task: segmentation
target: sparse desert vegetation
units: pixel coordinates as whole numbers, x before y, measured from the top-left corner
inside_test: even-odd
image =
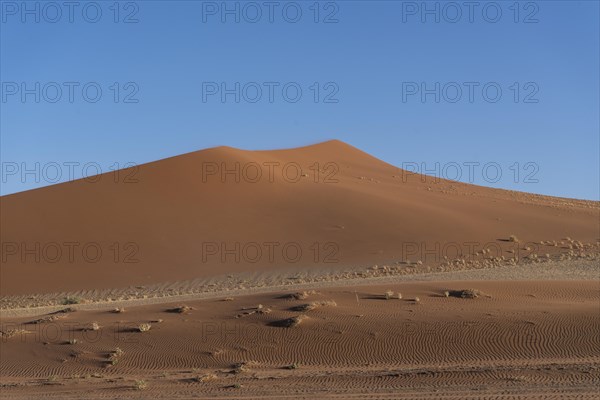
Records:
[[[19,335],[30,333],[30,332],[24,329],[20,329],[19,328],[15,329],[12,329],[0,330],[0,338],[10,338]]]
[[[403,297],[401,293],[400,292],[396,293],[394,291],[390,290],[389,290],[385,292],[383,297],[387,300],[398,299],[402,299]]]
[[[311,311],[321,307],[330,306],[334,306],[332,307],[338,306],[336,302],[332,300],[329,300],[325,301],[314,301],[310,303],[304,304],[290,308],[292,309],[290,310],[303,312],[310,311]]]
[[[200,375],[193,378],[194,381],[196,382],[203,383],[215,380],[218,378],[217,375],[216,375],[212,373],[207,373],[209,374]]]
[[[187,313],[192,310],[193,310],[193,308],[186,305],[183,305],[176,307],[165,310],[170,313],[178,313],[180,314]]]
[[[144,380],[136,380],[134,383],[134,388],[137,390],[143,390],[147,388],[148,386],[147,382]]]
[[[108,355],[107,365],[105,366],[114,366],[118,364],[121,358],[124,354],[124,351],[120,348],[118,347],[114,349],[116,350],[111,351]]]
[[[68,296],[64,298],[62,302],[63,305],[73,305],[82,303],[82,299],[78,297],[74,296]]]
[[[292,328],[297,326],[301,324],[304,320],[308,319],[308,316],[307,316],[303,314],[296,316],[284,319],[284,320],[277,321],[272,324],[275,326],[288,328]]]
[[[475,289],[464,289],[462,290],[457,290],[447,291],[448,295],[445,297],[453,296],[451,297],[456,297],[466,299],[474,299],[483,296],[485,296],[490,297],[480,291]]]
[[[241,362],[233,365],[231,372],[232,373],[236,374],[245,373],[250,371],[250,368],[249,363],[245,362]]]
[[[242,309],[242,313],[237,315],[236,318],[241,318],[250,316],[255,314],[264,315],[269,314],[273,311],[269,308],[265,307],[261,304],[256,305],[258,306],[252,307],[246,307]]]
[[[288,298],[298,300],[304,300],[308,298],[312,295],[313,295],[317,294],[315,290],[311,290],[307,291],[304,291],[295,293],[288,295]]]
[[[137,326],[138,333],[139,332],[146,332],[151,330],[152,326],[150,323],[142,323]]]
[[[91,331],[96,331],[100,330],[101,327],[100,326],[97,321],[96,323],[94,320],[86,329],[86,330]]]
[[[235,383],[240,383],[240,394],[272,393],[287,385],[296,385],[308,376],[324,377],[323,386],[329,388],[337,384],[335,376],[346,376],[348,366],[369,374],[380,373],[383,368],[390,370],[390,383],[384,379],[376,384],[396,391],[398,384],[419,386],[419,380],[427,377],[420,371],[399,373],[394,370],[397,358],[408,357],[409,362],[420,362],[421,357],[437,362],[441,359],[446,362],[464,354],[459,346],[448,347],[449,354],[435,352],[448,338],[466,330],[461,321],[477,322],[469,328],[470,335],[480,330],[485,340],[497,334],[510,338],[516,323],[524,329],[535,324],[534,332],[557,328],[551,316],[540,316],[538,306],[527,307],[533,297],[537,303],[558,290],[541,286],[507,287],[508,299],[495,299],[482,303],[475,300],[466,307],[460,305],[460,299],[481,298],[495,286],[489,282],[480,282],[467,289],[436,289],[438,283],[403,282],[390,287],[378,285],[372,288],[350,287],[335,289],[323,288],[316,299],[301,302],[283,295],[265,293],[239,297],[231,303],[200,298],[187,305],[197,311],[183,318],[167,315],[168,328],[116,347],[109,336],[99,342],[105,350],[95,351],[83,336],[76,347],[61,347],[66,354],[60,367],[69,373],[53,382],[40,381],[39,385],[59,385],[69,391],[85,385],[96,387],[103,385],[116,397],[133,389],[144,390],[148,397],[163,388],[191,396],[195,393],[210,397]],[[493,376],[494,381],[513,373],[504,351],[475,346],[470,348],[470,338],[465,344],[487,372],[496,361],[508,366]],[[49,315],[68,315],[75,323],[80,318],[89,327],[92,314],[104,331],[120,317],[112,313],[108,312],[80,310],[74,314],[62,313]],[[152,318],[168,309],[163,304],[128,308],[128,319],[134,317],[153,325]],[[501,320],[496,310],[514,303],[514,297],[521,304],[522,315],[517,322]],[[241,327],[252,326],[252,333],[233,324],[231,311],[237,309],[256,315],[265,310],[272,310],[266,317],[237,322]],[[105,378],[96,378],[80,372],[79,365],[93,364],[98,359],[98,364],[111,374]],[[210,321],[204,334],[205,350],[189,351],[189,344],[198,338],[198,328],[206,321]],[[156,363],[158,368],[145,374],[136,373],[128,376],[131,367],[144,362]],[[419,349],[418,360],[406,349],[424,340],[435,345]],[[166,349],[163,342],[172,328],[179,335]],[[319,365],[336,356],[344,363],[323,368]],[[540,342],[543,350],[560,359],[551,344]],[[374,351],[381,351],[380,363],[368,364]],[[390,329],[390,325],[406,319],[406,329]],[[494,312],[493,329],[488,326],[487,310]],[[181,359],[181,367],[172,365],[172,351]],[[400,289],[407,301],[393,302],[398,296]],[[254,345],[263,346],[263,353],[252,353]],[[424,308],[417,306],[419,298],[424,301],[431,298]],[[410,344],[403,344],[405,340],[397,335],[410,335]],[[518,346],[518,342],[507,340],[505,347]],[[53,352],[57,349],[49,344],[40,348]],[[389,301],[383,301],[386,292],[392,292]],[[312,393],[312,386],[302,386],[304,391]],[[569,337],[570,328],[559,332]],[[314,351],[310,346],[315,341],[319,349]],[[575,292],[576,285],[562,291]],[[339,384],[339,390],[347,390],[347,385]],[[524,367],[518,366],[516,371],[521,375]],[[571,367],[557,364],[572,373]],[[352,375],[352,379],[361,381],[361,376]],[[149,383],[137,385],[133,379]],[[267,386],[263,377],[270,377]],[[458,299],[446,301],[446,297]]]

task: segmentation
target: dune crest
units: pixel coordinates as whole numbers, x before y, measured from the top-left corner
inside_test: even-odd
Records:
[[[97,176],[92,180],[80,180],[1,197],[1,234],[3,262],[0,271],[0,288],[2,296],[31,293],[43,293],[85,289],[103,289],[177,281],[230,273],[376,264],[390,262],[421,262],[418,266],[434,268],[445,261],[444,247],[453,242],[460,256],[472,255],[491,243],[502,247],[506,259],[527,242],[556,241],[556,246],[543,245],[528,252],[553,253],[560,248],[595,245],[598,238],[597,219],[597,202],[563,199],[488,188],[409,174],[337,139],[296,149],[248,151],[225,147],[207,149]],[[506,239],[515,234],[521,241],[508,253]],[[573,242],[560,244],[567,235]]]

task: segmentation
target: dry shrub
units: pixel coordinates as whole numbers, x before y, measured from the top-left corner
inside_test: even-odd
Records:
[[[233,370],[232,368],[231,373],[238,374],[246,372],[249,372],[250,370],[248,363],[244,362],[240,362],[233,365]]]
[[[327,300],[329,301],[316,301],[309,303],[297,306],[291,308],[291,310],[296,311],[304,312],[313,310],[320,307],[327,306],[337,306],[336,302],[332,300]]]
[[[207,374],[193,378],[194,381],[203,383],[206,382],[207,382],[218,379],[217,378],[217,376],[215,374],[209,373]]]
[[[52,322],[66,317],[66,314],[71,313],[77,311],[73,308],[69,307],[49,314],[41,318],[28,322],[28,324],[38,324]]]
[[[30,333],[29,331],[22,329],[11,329],[4,331],[0,331],[0,338],[9,338],[17,335]]]
[[[455,297],[467,299],[474,299],[485,295],[481,291],[474,289],[465,289],[463,290],[458,290],[450,291],[449,294],[450,296]]]
[[[109,367],[117,365],[120,360],[120,358],[124,353],[124,351],[118,347],[115,350],[109,353],[107,362],[105,366]]]
[[[92,322],[90,326],[87,328],[86,329],[86,330],[90,331],[88,330],[96,331],[100,330],[100,325],[96,322]]]
[[[317,294],[315,290],[309,290],[311,291],[306,291],[294,293],[287,296],[288,298],[298,300],[304,300],[308,298],[309,296]]]
[[[298,326],[302,321],[307,319],[308,318],[306,315],[302,314],[297,316],[296,316],[282,320],[272,323],[273,326],[289,328],[292,328]]]
[[[65,297],[62,302],[63,305],[67,305],[78,304],[82,302],[82,299],[78,297],[74,296],[67,296],[69,297]]]
[[[183,305],[170,309],[168,309],[165,311],[172,313],[186,313],[194,309],[193,308],[185,305]]]
[[[262,304],[257,305],[259,306],[253,307],[249,307],[243,308],[244,312],[240,314],[236,315],[236,318],[241,318],[249,316],[256,314],[268,314],[272,312],[273,311],[269,308],[265,308]]]
[[[134,388],[137,390],[143,390],[147,388],[147,382],[143,380],[136,380],[134,383]]]

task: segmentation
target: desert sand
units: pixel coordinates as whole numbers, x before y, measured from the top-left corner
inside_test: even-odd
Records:
[[[289,291],[247,296],[134,307],[118,314],[112,310],[77,311],[11,320],[12,332],[5,320],[1,368],[3,395],[7,398],[116,398],[120,397],[187,398],[239,397],[304,398],[337,397],[396,398],[596,398],[600,375],[600,347],[598,309],[600,294],[597,281],[469,281],[465,282],[422,282],[321,289],[314,291]],[[478,298],[462,298],[462,289],[476,289]],[[300,317],[298,326],[286,327],[290,319]],[[149,331],[139,332],[144,323],[150,326]],[[50,315],[60,316],[50,321],[45,320]],[[387,300],[386,291],[395,292]]]
[[[5,398],[486,398],[597,398],[600,381],[600,329],[599,203],[487,188],[408,173],[337,140],[296,149],[269,151],[246,151],[220,146],[99,176],[1,197],[0,340],[0,397]]]

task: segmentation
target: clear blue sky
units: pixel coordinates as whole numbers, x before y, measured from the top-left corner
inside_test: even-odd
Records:
[[[428,9],[439,8],[439,15],[424,13],[423,2],[365,1],[320,2],[317,8],[314,1],[276,2],[270,7],[263,2],[226,2],[229,10],[239,9],[239,15],[223,13],[223,2],[179,1],[151,1],[121,2],[116,9],[113,1],[79,2],[73,9],[44,2],[15,2],[1,1],[1,158],[4,172],[1,194],[9,194],[49,184],[54,175],[49,169],[39,175],[11,175],[14,167],[61,164],[62,181],[68,178],[66,162],[93,163],[106,172],[112,165],[139,164],[212,146],[225,145],[248,149],[291,148],[337,137],[399,167],[408,162],[423,163],[429,169],[471,162],[481,163],[475,170],[475,183],[546,194],[599,200],[599,70],[599,6],[597,1],[552,1],[522,2],[515,8],[514,1],[478,2],[471,12],[463,3],[427,2]],[[498,182],[482,179],[482,165],[496,162],[504,173]],[[221,82],[231,89],[240,82],[240,102],[230,93],[222,100],[219,91]],[[421,82],[432,90],[439,81],[439,103],[433,93],[421,98]],[[300,99],[293,103],[296,88],[303,90]],[[75,176],[81,176],[81,166],[74,166]],[[94,103],[96,87],[103,95]],[[494,102],[498,86],[503,96]],[[515,179],[515,162],[522,173]],[[269,84],[273,89],[273,100],[269,101]],[[463,182],[469,169],[462,167]],[[69,99],[69,84],[73,89],[73,99]],[[470,102],[468,84],[474,89]],[[257,100],[257,85],[263,93]],[[446,177],[456,173],[449,167]]]

